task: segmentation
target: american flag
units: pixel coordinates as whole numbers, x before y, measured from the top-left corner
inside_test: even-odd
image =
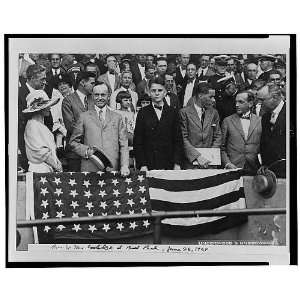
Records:
[[[121,177],[118,171],[90,173],[88,172],[42,173],[33,173],[33,187],[34,201],[32,217],[38,219],[56,218],[59,220],[68,217],[74,218],[74,223],[39,226],[37,227],[39,243],[53,243],[74,241],[78,242],[87,240],[100,241],[140,236],[151,232],[152,228],[149,219],[111,221],[95,223],[77,223],[75,218],[82,217],[105,216],[111,215],[120,216],[124,214],[145,214],[151,212],[148,183],[145,176],[145,172],[133,172],[129,177],[125,178]]]

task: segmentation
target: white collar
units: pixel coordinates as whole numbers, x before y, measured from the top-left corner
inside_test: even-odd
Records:
[[[279,114],[281,110],[284,105],[284,101],[282,99],[281,101],[278,105],[273,111],[273,114],[274,112],[277,116]]]
[[[85,100],[86,95],[79,90],[77,88],[77,91],[76,91],[79,97],[82,102],[83,104],[84,102],[84,98]]]
[[[36,90],[32,87],[26,82],[26,86],[28,87],[30,93],[31,92],[35,91]]]
[[[102,113],[102,115],[105,120],[105,118],[107,109],[107,105],[105,105],[102,109],[101,107]],[[99,107],[95,105],[95,109],[97,113],[97,115],[99,115],[100,109]]]

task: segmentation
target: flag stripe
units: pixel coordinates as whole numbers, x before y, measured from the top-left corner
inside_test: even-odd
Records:
[[[150,177],[149,180],[149,184],[152,188],[156,188],[163,189],[167,191],[174,192],[191,191],[210,188],[219,185],[226,183],[231,181],[240,179],[240,173],[236,171],[232,171],[225,174],[219,174],[203,178],[188,180],[172,180]]]
[[[230,192],[211,199],[207,199],[200,201],[188,203],[179,203],[171,201],[163,201],[156,199],[151,199],[151,205],[153,210],[160,211],[180,211],[208,209],[212,209],[233,202],[233,198],[234,199],[244,198],[244,188],[242,187],[237,191]]]

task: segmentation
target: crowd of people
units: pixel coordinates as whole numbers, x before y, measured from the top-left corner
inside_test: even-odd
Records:
[[[284,55],[233,54],[181,54],[177,55],[151,54],[128,55],[124,54],[82,54],[78,55],[50,53],[52,54],[22,54],[19,58],[18,164],[20,171],[47,172],[63,172],[98,171],[99,167],[91,158],[98,151],[108,160],[110,169],[120,171],[122,176],[128,176],[131,167],[141,170],[162,169],[221,168],[233,169],[242,168],[254,174],[262,165],[267,167],[286,160],[286,64]],[[221,165],[217,166],[200,149],[215,148],[220,149]],[[282,163],[277,175],[285,177]]]

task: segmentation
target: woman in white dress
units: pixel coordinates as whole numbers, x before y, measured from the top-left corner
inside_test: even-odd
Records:
[[[27,156],[29,163],[29,171],[34,172],[43,173],[56,171],[57,172],[62,172],[62,165],[56,155],[56,144],[52,133],[44,124],[44,117],[50,115],[50,107],[58,102],[60,99],[49,99],[46,93],[42,90],[35,90],[28,95],[26,99],[27,103],[27,108],[22,112],[31,115],[31,117],[28,121],[25,130],[24,136]]]

